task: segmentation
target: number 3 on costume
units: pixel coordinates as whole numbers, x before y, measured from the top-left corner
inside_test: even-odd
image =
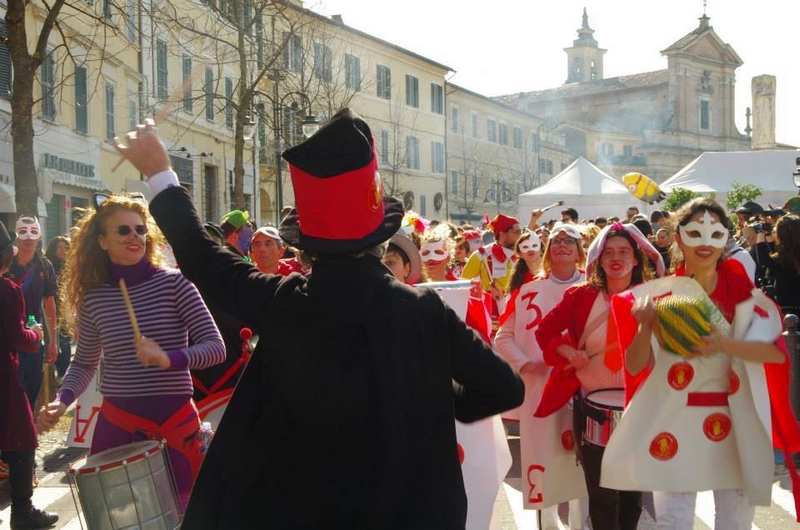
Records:
[[[542,314],[541,310],[538,306],[533,303],[533,299],[540,293],[538,292],[530,292],[525,294],[520,297],[524,300],[527,300],[527,305],[526,309],[530,312],[531,310],[536,316],[527,324],[525,329],[530,330],[538,324],[542,318]]]
[[[537,486],[534,473],[538,472],[543,474],[545,472],[545,468],[542,466],[533,464],[529,466],[527,475],[528,481],[530,488],[528,495],[528,501],[534,504],[543,502],[543,498],[541,493],[539,492],[534,493]]]

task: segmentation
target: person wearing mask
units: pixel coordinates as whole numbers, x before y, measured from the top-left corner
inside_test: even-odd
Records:
[[[38,323],[46,324],[45,345],[40,352],[21,356],[19,360],[20,379],[31,406],[34,411],[43,378],[43,363],[53,364],[58,356],[57,344],[58,340],[57,314],[55,298],[58,291],[56,274],[51,262],[38,251],[42,237],[41,227],[37,218],[23,215],[16,222],[17,247],[18,251],[5,276],[21,287],[25,300],[25,305],[28,315],[32,315]]]
[[[13,281],[2,276],[9,268],[13,260],[15,233],[9,234],[4,224],[0,221],[0,451],[2,455],[2,473],[8,480],[11,502],[10,529],[15,530],[28,530],[52,527],[58,520],[58,515],[40,510],[32,505],[35,453],[37,441],[32,412],[19,378],[17,366],[19,355],[32,355],[40,351],[40,344],[43,337],[42,325],[37,325],[30,329],[25,327],[27,315],[22,288]]]
[[[611,488],[652,491],[658,528],[683,530],[693,528],[696,492],[714,490],[716,530],[751,529],[756,505],[770,505],[773,480],[773,442],[790,452],[800,448],[800,436],[788,399],[788,358],[780,347],[782,326],[778,307],[756,288],[740,263],[724,255],[729,236],[727,215],[721,206],[709,198],[698,198],[684,205],[675,215],[677,226],[674,247],[675,276],[649,282],[613,299],[612,303],[628,374],[625,390],[629,403],[606,449],[602,468],[603,486]],[[696,340],[683,332],[696,325],[707,326]],[[671,325],[676,310],[684,311],[680,328]],[[791,469],[792,481],[797,484],[797,473]]]
[[[241,318],[260,336],[270,340],[260,340],[208,451],[182,525],[193,530],[247,528],[258,522],[278,528],[400,528],[452,530],[465,528],[467,506],[455,434],[455,418],[469,423],[520,405],[525,388],[512,369],[451,311],[434,291],[403,285],[381,264],[384,242],[399,230],[404,210],[399,200],[383,195],[372,134],[367,124],[350,109],[342,109],[308,139],[284,152],[296,195],[297,215],[289,215],[280,226],[281,237],[314,262],[312,277],[264,275],[229,252],[221,252],[205,235],[188,192],[180,186],[152,120],[127,137],[126,146],[115,140],[118,151],[147,177],[154,195],[149,207],[169,240],[184,274]],[[346,196],[366,198],[361,202],[345,201]],[[326,492],[310,501],[309,491]]]
[[[223,234],[226,248],[242,257],[246,261],[250,261],[248,254],[249,247],[253,237],[254,229],[253,225],[250,221],[249,213],[247,211],[233,210],[222,217],[219,224]]]

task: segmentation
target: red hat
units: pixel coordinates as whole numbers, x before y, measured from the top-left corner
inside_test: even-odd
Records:
[[[336,113],[318,132],[304,142],[285,151],[282,157],[288,162],[296,200],[295,209],[281,223],[281,237],[291,245],[304,250],[322,253],[346,254],[360,251],[389,239],[399,229],[403,215],[403,207],[398,199],[384,196],[373,138],[368,125],[350,109],[346,108]]]
[[[501,214],[497,214],[492,220],[489,225],[491,229],[494,233],[496,235],[505,231],[516,224],[519,224],[519,222],[516,218],[508,216]]]

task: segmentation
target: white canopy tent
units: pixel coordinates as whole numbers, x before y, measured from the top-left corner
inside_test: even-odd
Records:
[[[633,197],[621,182],[598,168],[583,157],[579,157],[560,173],[544,185],[519,195],[518,200],[518,217],[522,225],[527,224],[532,210],[544,207],[560,200],[565,204],[556,208],[545,215],[545,219],[554,218],[560,221],[560,210],[571,206],[577,210],[581,220],[603,216],[608,217],[613,216],[624,217],[628,206],[636,206],[644,213],[646,204]]]
[[[800,156],[800,150],[765,150],[760,151],[726,152],[706,152],[661,184],[661,189],[669,194],[674,188],[685,188],[701,194],[715,193],[715,200],[724,206],[728,192],[734,180],[740,185],[753,184],[762,188],[763,194],[754,200],[766,209],[771,205],[781,208],[791,196],[797,195],[798,191],[793,184],[792,173],[796,171],[796,158]]]

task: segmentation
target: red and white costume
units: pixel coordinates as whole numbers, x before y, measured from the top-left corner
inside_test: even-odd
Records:
[[[545,363],[535,335],[538,324],[558,303],[567,289],[583,279],[579,270],[570,281],[561,283],[551,276],[526,283],[513,293],[500,320],[500,328],[495,339],[495,349],[518,372],[526,363],[533,362],[538,370],[521,374],[525,383],[526,392],[525,401],[519,409],[523,499],[525,508],[540,510],[567,501],[586,498],[587,494],[582,469],[577,465],[574,449],[575,442],[572,430],[572,413],[566,406],[546,417],[540,418],[533,415],[537,407],[551,369]]]
[[[625,388],[629,404],[606,449],[602,465],[602,486],[622,490],[693,492],[709,490],[742,490],[751,505],[770,505],[773,477],[773,425],[777,436],[776,445],[797,450],[797,426],[788,407],[788,362],[781,364],[750,362],[722,353],[710,356],[687,359],[662,350],[654,337],[651,344],[655,358],[653,371],[638,388]],[[612,305],[622,344],[629,344],[637,328],[631,309],[634,299],[648,295],[655,299],[670,293],[689,294],[703,298],[717,306],[712,322],[721,332],[740,340],[781,344],[782,325],[778,308],[753,286],[739,262],[727,259],[718,269],[718,283],[710,299],[700,285],[692,279],[679,276],[648,282],[613,298]]]

